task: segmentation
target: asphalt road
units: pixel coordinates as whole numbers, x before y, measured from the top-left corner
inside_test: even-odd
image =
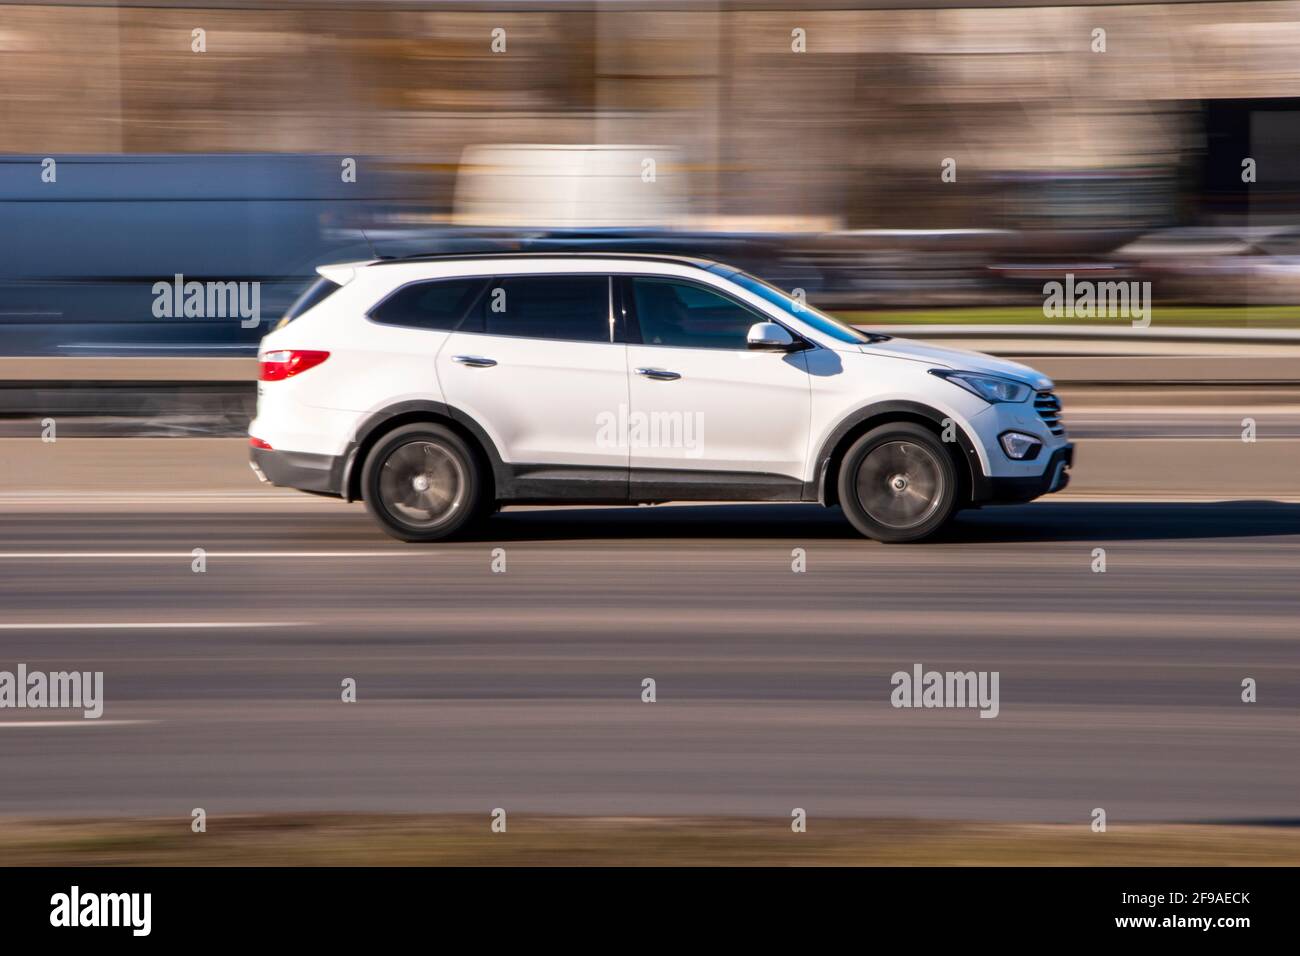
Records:
[[[0,814],[89,816],[327,810],[692,814],[911,816],[1086,823],[1095,806],[1112,820],[1300,820],[1300,505],[1267,502],[1131,504],[1059,500],[967,513],[940,543],[888,547],[854,537],[837,514],[810,505],[694,506],[505,512],[475,540],[427,547],[402,546],[378,534],[361,507],[312,499],[302,507],[239,504],[70,513],[18,508],[0,515],[0,669],[103,670],[106,706],[98,722],[67,711],[0,710]],[[891,673],[925,669],[998,671],[1001,714],[890,707]],[[1258,681],[1258,704],[1239,700],[1244,677]],[[340,701],[341,680],[356,679],[358,703]],[[206,572],[193,572],[191,549],[206,549]],[[1093,548],[1105,548],[1107,572],[1093,573]],[[805,549],[807,572],[791,572],[794,548]],[[641,702],[645,677],[656,680],[656,702]],[[493,548],[504,548],[506,572],[492,572]]]

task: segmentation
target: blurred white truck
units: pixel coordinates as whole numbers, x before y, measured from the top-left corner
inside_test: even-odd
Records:
[[[453,223],[462,227],[524,227],[532,229],[665,228],[680,225],[686,214],[688,201],[678,149],[673,147],[628,145],[491,144],[469,146],[463,151],[455,186]]]

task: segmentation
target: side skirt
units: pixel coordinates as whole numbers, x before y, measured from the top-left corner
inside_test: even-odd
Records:
[[[804,501],[804,483],[798,479],[774,474],[680,469],[643,469],[506,463],[508,478],[498,492],[499,499],[506,503],[645,503],[675,501]]]

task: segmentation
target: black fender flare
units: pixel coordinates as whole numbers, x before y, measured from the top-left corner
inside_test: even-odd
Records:
[[[817,454],[812,481],[804,490],[804,500],[815,500],[825,504],[834,500],[834,489],[828,488],[829,470],[836,455],[847,443],[849,436],[868,427],[875,420],[881,421],[919,419],[930,424],[941,432],[950,420],[955,430],[956,442],[961,452],[960,458],[966,462],[971,500],[976,502],[986,499],[990,492],[989,479],[985,476],[976,445],[964,429],[948,415],[923,403],[903,400],[891,400],[867,405],[855,410],[843,419],[823,442]]]
[[[352,492],[354,470],[360,451],[368,447],[376,433],[397,418],[410,418],[417,421],[422,417],[443,418],[459,426],[475,440],[488,460],[493,476],[494,488],[500,490],[510,485],[510,470],[505,466],[498,450],[486,431],[473,417],[446,403],[430,400],[410,400],[394,404],[371,414],[358,426],[342,456],[343,463],[338,487],[343,498],[348,501],[356,500]]]

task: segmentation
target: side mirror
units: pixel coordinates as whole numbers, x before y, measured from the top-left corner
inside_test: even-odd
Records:
[[[795,341],[789,332],[782,326],[773,322],[762,322],[752,325],[747,334],[747,343],[749,348],[755,350],[780,351],[790,351],[796,347]]]

